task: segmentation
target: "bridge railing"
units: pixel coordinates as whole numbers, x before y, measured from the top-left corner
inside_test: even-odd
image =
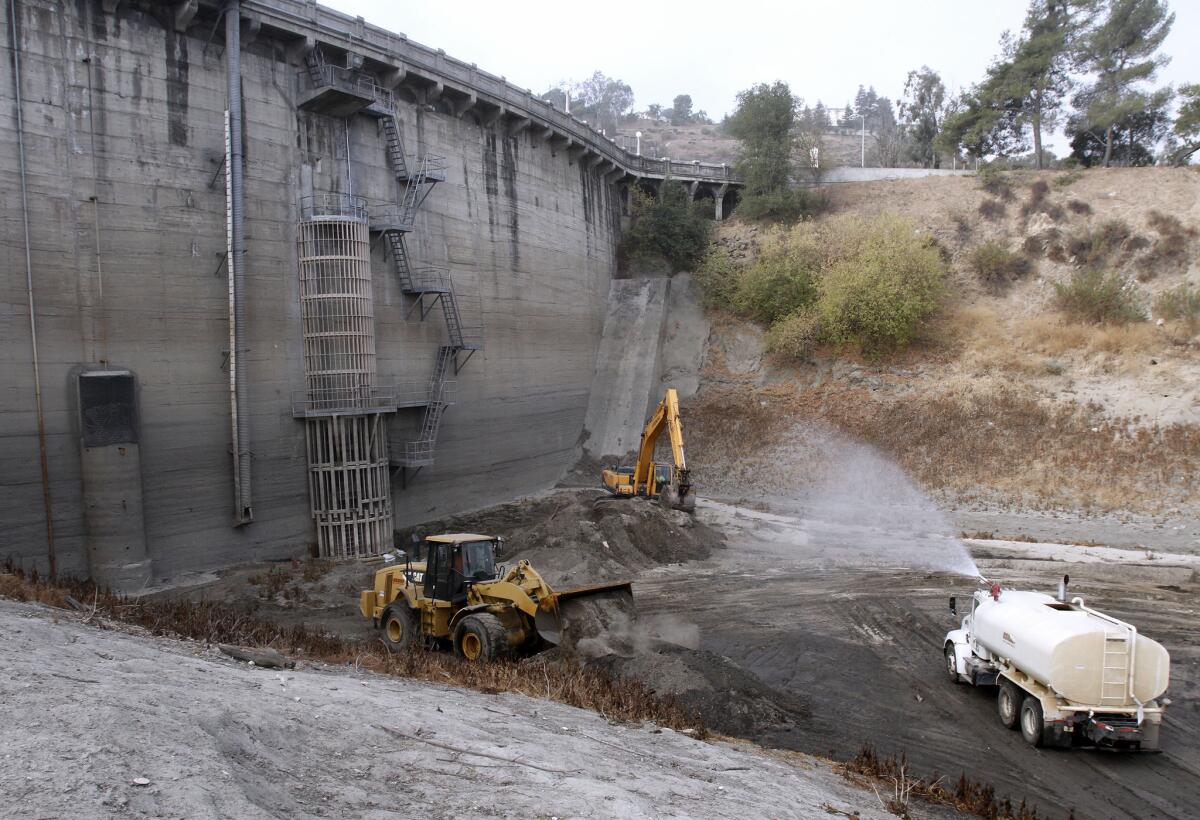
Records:
[[[323,37],[340,39],[339,46],[361,53],[369,51],[372,58],[381,63],[397,63],[417,74],[443,80],[456,87],[473,92],[490,104],[500,106],[513,114],[542,122],[630,172],[660,174],[667,171],[676,176],[735,182],[741,181],[731,168],[719,165],[671,162],[667,165],[655,165],[666,161],[639,156],[624,149],[586,123],[546,101],[498,76],[407,38],[307,0],[245,0],[242,9],[265,21],[305,34],[316,30]]]

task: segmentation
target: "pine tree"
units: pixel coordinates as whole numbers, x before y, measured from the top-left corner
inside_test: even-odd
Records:
[[[1112,162],[1114,126],[1147,106],[1147,94],[1137,89],[1141,83],[1153,81],[1157,69],[1166,64],[1170,58],[1157,53],[1173,24],[1175,17],[1162,0],[1109,0],[1105,16],[1080,39],[1077,50],[1080,66],[1096,78],[1075,96],[1075,104],[1083,113],[1089,129],[1102,137],[1105,148],[1103,163],[1106,167]]]

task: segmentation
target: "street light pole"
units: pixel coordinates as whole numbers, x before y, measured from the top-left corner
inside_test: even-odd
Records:
[[[862,119],[861,142],[861,150],[860,167],[865,168],[865,110],[861,115]]]

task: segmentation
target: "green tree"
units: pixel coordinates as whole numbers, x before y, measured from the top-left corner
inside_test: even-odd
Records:
[[[940,132],[946,93],[945,87],[939,75],[927,66],[923,66],[918,70],[910,71],[906,80],[903,99],[900,106],[901,116],[908,141],[909,154],[913,160],[928,168],[938,168],[940,163],[938,152],[935,148],[935,140]]]
[[[991,105],[1004,108],[1012,113],[1012,127],[1031,130],[1037,169],[1044,168],[1043,130],[1054,126],[1056,117],[1070,88],[1072,27],[1070,0],[1032,0],[1027,11],[1023,29],[1018,38],[1006,38],[1003,60],[992,68],[984,85],[988,89]]]
[[[763,216],[783,216],[779,209],[785,209],[790,197],[792,132],[796,114],[796,103],[787,84],[778,80],[773,84],[759,84],[737,94],[737,107],[728,124],[728,133],[741,142],[738,170],[746,178],[741,207],[748,212],[758,211]],[[759,211],[757,205],[764,203],[771,206]],[[769,204],[778,201],[779,208]]]
[[[1035,164],[1040,170],[1044,165],[1043,132],[1054,126],[1070,87],[1073,50],[1073,32],[1082,24],[1092,0],[1030,0],[1022,30],[1017,37],[1006,31],[1001,40],[1001,56],[990,66],[984,79],[958,100],[954,111],[948,111],[935,147],[942,152],[956,151],[960,146],[976,157],[991,155],[1009,156],[1025,152],[1029,147],[1028,135],[1032,135]]]
[[[543,94],[542,98],[552,102],[556,108],[563,109],[569,97],[570,113],[598,127],[615,132],[620,121],[633,108],[634,94],[631,87],[625,82],[597,71],[589,79],[578,82],[563,81]]]
[[[1080,67],[1094,76],[1094,80],[1083,88],[1074,99],[1075,105],[1083,114],[1088,130],[1102,137],[1105,148],[1103,162],[1106,167],[1111,163],[1114,146],[1114,131],[1118,123],[1145,107],[1148,95],[1139,89],[1140,84],[1153,81],[1157,70],[1170,59],[1157,53],[1176,19],[1163,0],[1109,0],[1106,14],[1078,40],[1077,51]]]
[[[1167,107],[1169,99],[1162,91],[1154,95],[1146,95],[1142,108],[1129,114],[1111,125],[1111,145],[1107,144],[1103,135],[1090,130],[1082,118],[1074,117],[1067,122],[1066,135],[1071,139],[1072,157],[1078,159],[1086,168],[1104,163],[1106,156],[1113,163],[1128,166],[1149,166],[1155,163],[1155,147],[1170,133],[1172,123]]]
[[[1179,107],[1172,134],[1183,144],[1171,155],[1171,161],[1176,164],[1186,164],[1192,155],[1200,150],[1200,84],[1188,84],[1180,87],[1178,94]]]
[[[658,258],[664,258],[673,271],[692,269],[703,255],[707,247],[712,224],[699,207],[693,205],[685,187],[677,181],[666,179],[656,198],[635,187],[631,187],[631,226],[623,244],[622,257],[627,261],[642,263]]]
[[[672,125],[682,125],[691,122],[693,115],[693,102],[691,96],[686,94],[680,94],[674,98],[670,116]]]

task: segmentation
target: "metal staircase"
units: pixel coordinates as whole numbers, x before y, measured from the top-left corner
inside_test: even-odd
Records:
[[[325,72],[324,68],[325,64],[323,53],[319,47],[314,47],[305,57],[305,61],[307,68],[309,78],[314,86],[322,85],[326,83]]]
[[[398,180],[408,180],[408,171],[404,148],[398,122],[394,113],[387,113],[380,116],[379,119],[387,146],[388,160]]]
[[[398,202],[372,208],[371,231],[383,234],[402,293],[414,299],[406,315],[419,311],[422,322],[439,302],[448,333],[448,344],[440,345],[434,369],[428,384],[428,400],[415,438],[391,444],[390,461],[401,470],[403,487],[423,467],[433,464],[440,421],[449,401],[451,366],[456,375],[476,351],[482,348],[482,327],[464,324],[459,299],[448,271],[443,268],[413,266],[405,236],[415,229],[416,215],[436,184],[445,180],[446,158],[428,155],[413,160],[405,152],[400,126],[393,109],[375,106],[366,110],[380,121],[389,163],[401,188]]]
[[[439,349],[433,373],[430,378],[428,388],[429,399],[423,413],[419,430],[415,438],[401,443],[391,449],[390,460],[394,465],[402,468],[404,486],[423,467],[433,464],[437,437],[443,412],[451,403],[447,390],[449,365],[455,360],[456,351],[451,345],[441,345]],[[415,470],[411,475],[407,473],[408,468]]]

